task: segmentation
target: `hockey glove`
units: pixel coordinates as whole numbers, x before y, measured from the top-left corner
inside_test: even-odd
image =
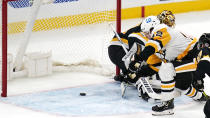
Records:
[[[204,81],[202,80],[194,80],[192,83],[194,88],[197,90],[202,92],[204,88]]]
[[[131,84],[135,84],[137,80],[137,79],[135,75],[135,73],[131,74],[131,73],[126,76],[125,77],[123,81],[123,82]],[[134,77],[132,77],[133,75]]]
[[[124,75],[120,74],[115,76],[114,75],[114,80],[117,81],[122,82],[124,79]]]
[[[131,62],[129,65],[129,69],[128,67],[129,72],[132,72],[130,73],[134,72],[133,73],[136,72],[139,67],[140,67],[141,63],[140,62],[132,61]]]
[[[138,55],[136,54],[134,54],[131,59],[131,61],[128,68],[128,71],[133,73],[137,71],[137,68],[138,70],[141,66],[141,63],[142,61],[138,59]]]

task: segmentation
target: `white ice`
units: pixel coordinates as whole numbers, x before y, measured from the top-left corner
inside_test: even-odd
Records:
[[[97,84],[109,82],[113,82],[113,79],[110,77],[87,73],[76,72],[60,73],[56,72],[49,76],[37,78],[19,78],[8,82],[8,96],[12,96],[21,94],[30,93],[34,93],[42,91],[47,91],[64,88],[75,87],[87,85]],[[202,33],[206,32],[210,32],[210,11],[202,11],[200,12],[192,12],[180,14],[176,14],[176,28],[186,33],[198,38]],[[0,117],[3,118],[60,118],[66,118],[68,117],[57,115],[51,114],[43,112],[35,111],[34,110],[16,106],[17,105],[1,102],[0,100]],[[164,116],[160,118],[204,118],[203,109],[203,103],[193,102],[185,105],[175,106],[175,114],[171,116]],[[93,118],[99,117],[110,118],[155,118],[151,114],[151,112],[139,112],[135,113],[123,115],[117,114],[119,115],[97,116],[86,116]],[[124,31],[138,24],[140,19],[133,19],[131,20],[126,20],[122,22],[122,30]],[[206,91],[210,96],[210,79],[206,77],[205,82]],[[127,110],[132,110],[131,108]],[[85,118],[85,116],[82,117]],[[66,37],[61,37],[64,38]]]

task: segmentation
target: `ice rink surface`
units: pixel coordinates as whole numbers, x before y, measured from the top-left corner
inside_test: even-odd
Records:
[[[8,82],[8,98],[0,98],[0,117],[3,118],[68,118],[72,117],[83,118],[156,118],[151,115],[151,108],[154,104],[147,103],[140,99],[137,94],[136,90],[133,88],[129,88],[126,94],[125,98],[121,98],[120,91],[120,84],[113,81],[112,77],[103,76],[89,73],[73,72],[67,73],[55,73],[49,76],[44,77],[27,79],[25,78],[19,78]],[[200,12],[193,12],[181,14],[176,14],[176,28],[186,33],[198,38],[202,33],[206,32],[210,32],[210,11],[202,11]],[[196,102],[184,96],[175,99],[175,114],[171,116],[161,116],[161,118],[204,118],[203,109],[204,103]],[[134,19],[130,20],[126,20],[122,22],[122,30],[125,30],[136,25],[139,21],[139,19]],[[207,90],[208,83],[210,83],[210,78],[205,78],[206,92],[210,94],[210,86]],[[79,96],[79,92],[85,92],[88,94],[85,96]]]

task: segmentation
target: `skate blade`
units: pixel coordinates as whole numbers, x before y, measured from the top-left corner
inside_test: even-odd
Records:
[[[153,111],[152,115],[157,116],[169,115],[173,115],[174,113],[173,109],[169,109],[171,110],[166,110],[162,112],[155,112]]]
[[[126,83],[122,82],[120,86],[121,86],[121,93],[122,99],[124,97],[126,89],[127,89],[127,87]]]
[[[162,102],[158,99],[149,98],[148,101],[148,103],[153,104]]]

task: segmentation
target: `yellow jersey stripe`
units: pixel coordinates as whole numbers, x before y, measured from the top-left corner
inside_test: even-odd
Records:
[[[157,55],[154,54],[150,56],[149,57],[146,62],[148,63],[146,64],[155,64],[163,62],[161,60]]]
[[[138,35],[145,40],[147,42],[149,39],[141,34],[142,33],[133,33]]]
[[[188,54],[189,51],[191,46],[197,42],[197,39],[195,37],[191,43],[190,43],[186,49],[182,54],[178,55],[177,59],[180,60],[181,59]]]
[[[121,38],[121,41],[126,44],[128,44],[128,40],[127,40],[123,38]],[[114,41],[119,41],[119,39],[117,38],[113,38],[111,41],[111,42]]]
[[[154,66],[150,65],[149,66],[150,68],[157,72],[160,70]]]
[[[185,71],[195,69],[197,68],[197,65],[194,63],[190,63],[192,64],[184,65],[180,67],[175,68],[176,72],[183,71]]]
[[[209,55],[205,55],[205,56],[202,57],[204,58],[210,58],[210,56]]]
[[[172,85],[161,85],[161,88],[165,89],[163,88],[168,89],[175,87],[175,84],[170,84]]]

